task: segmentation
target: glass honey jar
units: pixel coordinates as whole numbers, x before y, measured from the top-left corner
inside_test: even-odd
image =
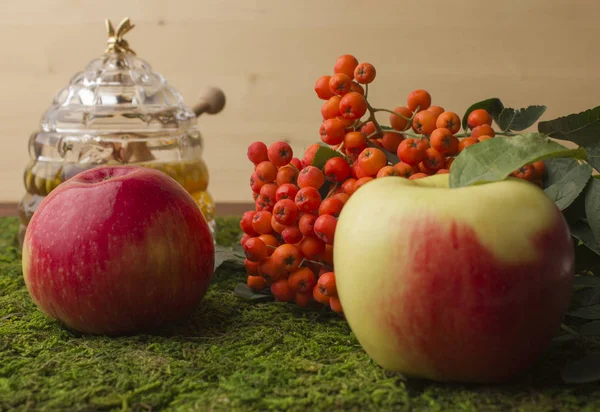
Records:
[[[27,225],[41,201],[62,182],[84,170],[102,165],[132,164],[157,169],[171,176],[187,190],[197,203],[214,234],[215,226],[215,204],[208,190],[209,172],[203,157],[203,140],[197,125],[197,117],[202,113],[217,114],[225,106],[225,96],[219,88],[209,88],[197,106],[188,109],[181,95],[159,74],[154,72],[149,64],[136,55],[122,36],[134,27],[127,18],[115,29],[107,19],[108,46],[103,55],[89,63],[84,70],[75,74],[66,87],[58,91],[51,105],[42,117],[39,130],[31,135],[28,143],[30,159],[24,173],[25,194],[19,205],[21,223],[19,237],[22,242]]]

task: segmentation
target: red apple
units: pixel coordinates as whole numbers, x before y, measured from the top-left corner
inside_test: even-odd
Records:
[[[195,310],[206,292],[214,271],[214,244],[207,224],[194,200],[177,182],[162,172],[135,166],[107,166],[84,171],[61,184],[43,200],[29,224],[25,234],[22,263],[25,283],[32,298],[41,311],[70,328],[86,333],[116,335],[148,331],[183,318]]]
[[[369,182],[352,195],[342,210],[335,232],[334,260],[337,288],[346,317],[357,338],[369,355],[384,368],[411,376],[443,381],[464,381],[481,382],[506,380],[528,369],[541,354],[558,330],[569,305],[574,274],[574,247],[567,224],[556,205],[540,188],[526,181],[515,179],[454,189],[448,188],[448,173],[415,180],[393,177],[386,177]]]

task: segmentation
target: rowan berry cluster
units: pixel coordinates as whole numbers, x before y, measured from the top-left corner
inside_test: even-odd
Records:
[[[368,100],[368,87],[376,78],[375,66],[366,62],[361,63],[352,55],[342,55],[336,61],[332,74],[319,77],[314,86],[317,96],[324,101],[321,110],[323,121],[320,127],[320,138],[325,145],[316,143],[307,148],[301,159],[293,156],[293,150],[287,142],[279,141],[268,146],[262,142],[254,142],[248,148],[247,157],[255,166],[250,181],[256,210],[245,212],[239,224],[244,233],[241,243],[246,255],[247,285],[256,291],[269,289],[276,300],[307,306],[314,301],[329,306],[336,312],[343,312],[336,290],[333,262],[333,248],[337,219],[346,201],[365,184],[374,179],[392,176],[417,179],[436,174],[448,173],[453,161],[465,148],[496,136],[490,114],[482,109],[471,111],[467,117],[468,131],[460,135],[461,120],[457,113],[432,105],[432,97],[426,90],[414,90],[407,96],[406,105],[390,110],[373,108]],[[514,171],[513,176],[541,183],[545,168],[543,162],[538,162]],[[377,112],[389,112],[389,125],[383,125],[374,117]],[[315,155],[327,145],[326,161],[315,162]]]
[[[248,148],[248,158],[255,166],[250,182],[255,201],[255,210],[244,213],[239,224],[244,233],[241,241],[246,257],[244,262],[248,276],[247,285],[257,292],[268,288],[276,300],[295,303],[301,306],[307,306],[313,301],[330,306],[335,312],[343,312],[337,294],[333,269],[333,242],[337,218],[348,196],[340,191],[323,199],[320,190],[328,179],[322,170],[311,165],[312,160],[311,153],[307,151],[302,160],[293,157],[292,147],[280,140],[267,147],[263,142],[254,142]],[[336,158],[341,162],[350,168],[344,159]]]

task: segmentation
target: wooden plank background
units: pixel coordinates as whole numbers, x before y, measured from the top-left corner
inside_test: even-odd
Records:
[[[547,119],[589,108],[600,103],[600,55],[595,44],[600,35],[598,0],[508,0],[501,2],[462,0],[447,2],[427,0],[409,1],[306,0],[299,2],[276,0],[159,0],[132,1],[36,0],[24,1],[3,0],[0,10],[0,36],[3,40],[0,64],[0,143],[0,202],[17,202],[23,194],[22,171],[28,160],[27,141],[56,92],[92,59],[101,55],[105,47],[104,17],[116,22],[128,15],[137,26],[127,37],[132,48],[180,91],[190,106],[205,86],[215,85],[223,88],[229,101],[221,115],[200,117],[199,124],[205,139],[205,156],[211,172],[210,189],[218,202],[244,202],[251,199],[247,181],[252,168],[245,157],[247,144],[259,139],[268,143],[284,138],[299,152],[318,139],[320,101],[314,96],[313,83],[320,75],[329,73],[338,54],[350,53],[375,65],[379,75],[370,92],[375,106],[392,108],[405,102],[406,94],[417,87],[429,89],[436,104],[461,113],[473,102],[496,95],[512,108],[535,104],[548,104]]]

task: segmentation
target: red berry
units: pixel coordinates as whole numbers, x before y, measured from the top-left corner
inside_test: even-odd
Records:
[[[276,220],[275,216],[272,216],[271,221],[271,225],[273,229],[276,233],[282,234],[283,232],[288,226],[284,225],[280,223]]]
[[[273,209],[273,214],[278,222],[285,225],[291,225],[296,223],[299,214],[298,209],[294,201],[290,199],[282,199],[276,203]]]
[[[366,100],[362,94],[355,92],[350,92],[343,96],[340,101],[339,105],[339,109],[341,114],[344,118],[351,119],[359,119],[366,113],[367,109],[367,104]]]
[[[354,187],[357,180],[358,179],[352,178],[348,178],[342,185],[342,189],[346,194],[350,196],[354,193]]]
[[[289,144],[283,141],[279,141],[270,145],[268,149],[268,156],[270,161],[277,167],[281,167],[289,164],[293,156],[293,151]]]
[[[329,145],[337,145],[341,143],[344,139],[345,133],[345,127],[344,122],[337,118],[332,118],[324,121],[321,126],[320,129],[321,140],[325,143]]]
[[[294,300],[296,295],[294,291],[289,284],[288,279],[280,279],[272,283],[270,288],[271,292],[276,300],[284,302],[290,302]]]
[[[261,195],[259,195],[255,202],[255,208],[257,212],[260,211],[267,211],[271,212],[273,209],[274,204],[271,198]]]
[[[250,161],[256,165],[262,162],[268,160],[268,152],[266,144],[262,142],[258,141],[249,145],[247,152],[247,156]]]
[[[312,237],[316,236],[314,233],[314,223],[318,217],[316,215],[308,213],[303,213],[300,217],[298,225],[300,231],[303,236],[308,237]]]
[[[301,161],[299,158],[295,157],[294,156],[290,162],[290,164],[294,166],[295,168],[299,170],[303,168],[302,167]]]
[[[244,260],[244,267],[245,265],[247,275],[252,276],[259,276],[258,269],[259,266],[259,262],[249,261],[251,260],[245,259]]]
[[[375,79],[376,75],[376,71],[373,65],[369,63],[364,62],[356,66],[354,73],[354,77],[357,82],[363,84],[369,84]]]
[[[267,247],[263,241],[257,237],[252,237],[243,244],[243,248],[246,258],[251,261],[255,262],[259,262],[266,258],[268,254]]]
[[[340,199],[335,197],[331,197],[322,201],[321,205],[319,206],[319,210],[318,212],[319,216],[327,214],[333,216],[337,218],[339,215],[345,203]]]
[[[333,244],[334,240],[335,229],[337,224],[337,220],[334,216],[325,214],[318,217],[314,225],[314,231],[318,238],[327,244]]]
[[[323,100],[327,100],[333,96],[334,96],[329,87],[329,83],[331,76],[325,75],[318,78],[314,86],[314,89],[318,97]]]
[[[288,272],[297,269],[302,261],[302,254],[298,246],[291,244],[283,244],[276,248],[272,255],[273,260],[276,265],[283,267],[284,271]]]
[[[296,205],[299,211],[307,213],[315,212],[318,208],[321,202],[321,197],[317,189],[313,187],[306,187],[301,189],[300,189],[296,195],[295,200]]]
[[[304,237],[299,244],[300,249],[304,257],[308,259],[315,259],[319,255],[325,252],[326,247],[325,243],[321,240],[315,237]]]
[[[257,177],[256,173],[255,173],[251,175],[250,180],[250,186],[253,192],[258,195],[259,194],[262,187],[265,183]]]
[[[343,73],[337,73],[330,77],[329,86],[331,92],[338,96],[342,96],[350,92],[352,83],[352,78],[347,75]]]
[[[240,240],[240,245],[243,246],[245,242],[249,239],[253,237],[252,235],[245,233],[244,232]]]
[[[287,183],[291,183],[295,184],[297,179],[298,171],[289,165],[281,167],[278,171],[277,176],[275,182],[278,186],[280,186]]]
[[[264,196],[270,199],[273,204],[275,203],[276,194],[277,188],[278,190],[278,185],[274,183],[268,183],[263,186],[260,191],[260,195]]]
[[[341,115],[339,108],[340,98],[339,96],[333,96],[323,104],[321,108],[321,112],[323,119],[328,119],[337,117]]]
[[[327,177],[329,179],[334,182],[343,182],[350,176],[351,172],[351,167],[345,159],[341,157],[331,157],[325,164],[324,169],[324,173]]]
[[[241,219],[240,222],[240,227],[244,233],[252,236],[256,236],[259,234],[253,229],[252,225],[252,221],[256,213],[255,211],[248,211],[243,214]]]
[[[252,226],[255,231],[260,234],[267,234],[271,233],[273,229],[271,225],[271,221],[272,215],[269,211],[258,211],[254,216],[252,222]]]
[[[289,199],[294,200],[297,193],[299,189],[296,185],[290,183],[286,183],[279,186],[276,191],[275,196],[275,201],[277,202],[283,199]]]
[[[314,273],[309,268],[305,267],[301,267],[290,273],[289,277],[289,281],[290,285],[296,292],[301,293],[312,292],[312,290],[316,284],[316,278]]]
[[[277,176],[277,168],[272,162],[268,161],[264,161],[255,166],[255,174],[258,179],[265,183],[269,183],[274,182]]]
[[[303,167],[305,167],[311,165],[315,155],[317,151],[321,146],[318,144],[311,144],[306,150],[303,157],[301,162]]]
[[[353,78],[355,69],[359,63],[357,59],[352,55],[346,54],[340,56],[337,58],[333,68],[334,73],[345,73],[348,77]]]
[[[338,295],[336,281],[334,272],[326,272],[319,276],[317,284],[319,288],[321,293],[325,295],[330,297]]]
[[[318,190],[324,183],[325,181],[324,173],[316,167],[312,166],[308,166],[303,169],[299,173],[297,181],[300,188],[313,187]]]
[[[303,236],[298,226],[288,226],[283,230],[281,234],[285,242],[289,244],[295,244],[301,241],[301,240]]]

